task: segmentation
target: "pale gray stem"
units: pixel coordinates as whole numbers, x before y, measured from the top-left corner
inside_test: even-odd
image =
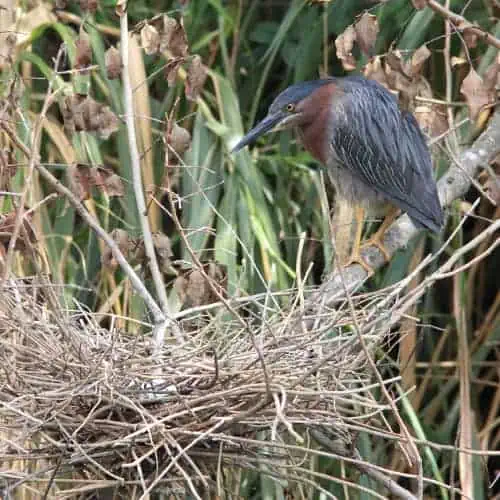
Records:
[[[128,15],[126,11],[120,18],[120,47],[122,62],[122,75],[125,119],[126,123],[131,162],[133,187],[144,241],[144,246],[151,274],[164,316],[162,320],[156,323],[153,333],[155,354],[159,352],[163,346],[166,329],[171,328],[178,342],[183,342],[182,335],[178,326],[171,316],[163,277],[159,267],[154,246],[152,234],[149,222],[142,181],[140,158],[137,142],[135,127],[133,95],[129,72],[129,48]]]

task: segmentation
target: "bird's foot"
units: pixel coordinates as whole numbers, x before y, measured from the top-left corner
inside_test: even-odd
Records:
[[[374,274],[373,268],[366,262],[361,254],[362,247],[358,247],[353,249],[350,256],[347,261],[343,265],[343,267],[347,267],[354,264],[360,264],[370,276]]]
[[[376,246],[380,250],[384,257],[386,263],[391,260],[391,256],[385,246],[383,242],[383,238],[385,234],[385,231],[381,231],[379,230],[372,236],[362,244],[360,250],[372,246]]]

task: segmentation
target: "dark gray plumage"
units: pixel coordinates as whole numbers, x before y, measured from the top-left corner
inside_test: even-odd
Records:
[[[406,212],[417,227],[425,227],[437,232],[443,226],[443,214],[433,178],[431,157],[423,135],[413,115],[400,109],[394,96],[376,82],[358,77],[335,79],[341,90],[332,105],[330,130],[327,135],[330,161],[328,166],[334,170],[331,176],[340,194],[353,203],[371,204],[388,200]]]

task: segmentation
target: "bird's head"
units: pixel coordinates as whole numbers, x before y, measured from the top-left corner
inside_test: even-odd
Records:
[[[308,99],[317,91],[325,85],[333,82],[333,79],[324,79],[299,83],[291,86],[278,95],[269,108],[267,116],[250,130],[231,151],[235,153],[247,145],[254,143],[261,136],[269,132],[288,129],[303,125],[312,119],[319,110],[315,109],[321,102],[316,99]]]

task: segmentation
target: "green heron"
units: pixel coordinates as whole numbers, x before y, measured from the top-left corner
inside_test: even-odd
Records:
[[[417,228],[426,228],[438,233],[443,224],[443,214],[432,172],[431,157],[423,135],[415,118],[411,113],[400,110],[395,96],[377,82],[358,76],[340,78],[333,77],[291,85],[279,95],[270,106],[267,116],[244,136],[234,148],[235,152],[252,143],[260,136],[270,131],[297,128],[303,146],[326,167],[337,195],[356,207],[357,229],[350,262],[358,262],[369,271],[369,266],[361,259],[360,244],[364,209],[379,206],[388,202],[393,205],[392,216],[386,218],[377,232],[368,242],[377,245],[388,260],[388,255],[382,243],[384,234],[393,220],[397,209],[405,211]]]

